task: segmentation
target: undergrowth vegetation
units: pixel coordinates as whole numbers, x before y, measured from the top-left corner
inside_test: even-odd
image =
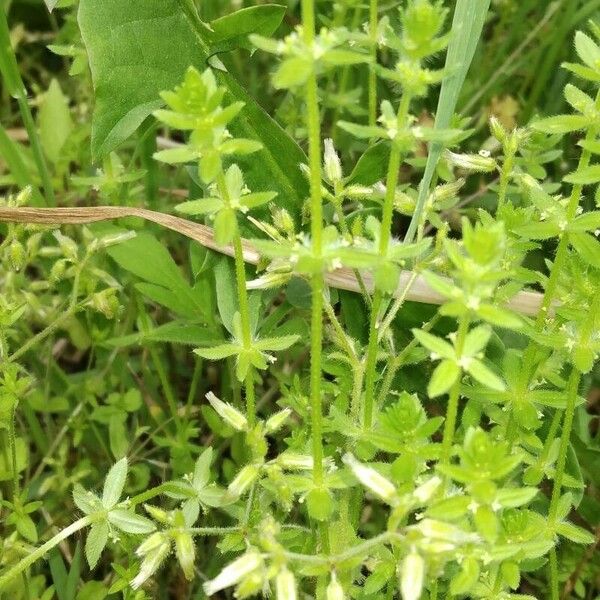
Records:
[[[0,10],[0,183],[5,191],[0,210],[0,597],[21,600],[273,597],[279,600],[473,599],[600,598],[600,399],[596,364],[600,349],[600,28],[594,21],[600,2],[580,1],[302,0],[284,6],[259,2],[171,0],[12,0]]]

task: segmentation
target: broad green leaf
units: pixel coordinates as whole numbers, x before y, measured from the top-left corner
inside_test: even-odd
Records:
[[[155,301],[186,317],[197,319],[205,314],[205,306],[186,280],[165,246],[149,233],[140,232],[135,237],[124,242],[110,247],[107,252],[121,267],[148,282],[138,286],[141,291]]]
[[[475,53],[488,12],[490,0],[479,0],[475,3],[470,0],[457,0],[455,7],[445,65],[445,76],[442,83],[437,108],[434,126],[436,130],[449,129],[456,108],[460,92]],[[434,173],[444,146],[438,142],[432,142],[429,146],[429,150],[425,170],[419,185],[419,193],[414,215],[404,238],[407,244],[412,241],[419,225]]]
[[[105,480],[102,497],[102,505],[108,510],[117,504],[123,491],[125,483],[128,467],[127,459],[123,458],[112,466]]]
[[[39,133],[42,147],[47,157],[51,162],[56,163],[60,158],[62,149],[69,136],[73,129],[73,123],[68,105],[68,100],[64,95],[58,82],[56,79],[52,79],[48,91],[44,94],[38,115]]]
[[[182,0],[130,0],[125,4],[120,0],[82,0],[79,5],[78,21],[88,53],[95,93],[95,105],[92,132],[92,150],[96,159],[104,156],[129,137],[148,116],[163,104],[158,94],[179,84],[190,64],[204,71],[210,55],[214,53],[210,41],[211,29],[201,22],[192,3]],[[249,161],[244,156],[237,161],[243,169],[248,186],[254,191],[273,190],[278,192],[282,206],[297,212],[307,193],[307,183],[298,166],[307,160],[299,147],[283,130],[227,72],[219,71],[217,75],[220,85],[225,85],[229,91],[229,101],[241,101],[245,103],[243,111],[229,127],[234,136],[260,141],[264,148]]]
[[[531,125],[532,128],[538,131],[549,134],[564,134],[583,129],[590,125],[590,120],[588,117],[580,115],[557,115],[537,121]]]
[[[390,144],[387,142],[380,142],[371,146],[361,155],[348,179],[348,184],[352,184],[368,186],[373,185],[385,178],[390,152]]]
[[[15,438],[16,469],[19,474],[22,471],[27,467],[29,454],[28,445],[23,437]],[[13,464],[11,454],[10,452],[0,452],[0,482],[11,480],[13,476]]]
[[[447,392],[454,384],[460,375],[460,369],[456,363],[451,360],[443,360],[436,368],[433,373],[427,389],[428,395],[432,398],[439,396]]]
[[[259,34],[267,37],[272,35],[280,25],[286,11],[286,6],[274,4],[263,4],[242,9],[210,22],[211,31],[208,37],[211,48],[211,53],[221,52],[239,47],[254,48],[248,39],[250,34]]]
[[[193,486],[198,490],[199,490],[205,487],[209,480],[210,474],[210,469],[213,453],[212,447],[207,447],[196,461],[192,482]]]
[[[600,165],[593,165],[579,169],[564,177],[564,181],[569,183],[582,185],[593,184],[600,182]]]

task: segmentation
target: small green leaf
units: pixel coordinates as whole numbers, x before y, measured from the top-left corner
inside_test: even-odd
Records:
[[[199,348],[194,350],[194,353],[203,358],[211,360],[220,360],[240,353],[243,349],[239,346],[234,344],[224,344],[207,348]]]
[[[600,165],[592,165],[587,167],[581,168],[574,172],[564,177],[564,181],[569,183],[582,185],[593,184],[600,182]]]
[[[600,242],[593,236],[587,233],[573,233],[569,235],[570,243],[583,260],[592,266],[600,269]]]
[[[538,131],[549,134],[563,134],[584,129],[589,126],[591,122],[588,117],[579,115],[556,115],[558,116],[549,117],[532,123],[531,127]]]
[[[588,531],[571,523],[563,522],[558,525],[556,530],[558,534],[578,544],[592,544],[596,539],[594,535]]]
[[[128,467],[127,459],[124,457],[116,463],[111,468],[105,480],[102,498],[102,505],[108,510],[117,504],[122,494],[126,479]]]
[[[94,569],[108,541],[109,527],[105,520],[93,523],[89,530],[85,545],[85,554],[90,569]]]
[[[502,380],[479,360],[475,359],[472,359],[466,370],[473,378],[483,385],[497,391],[505,391],[506,387]]]
[[[424,331],[417,329],[412,329],[412,333],[420,344],[433,353],[447,359],[455,359],[455,352],[453,347],[447,342],[436,336]]]
[[[108,514],[108,519],[110,523],[122,531],[133,534],[143,534],[150,533],[156,529],[156,527],[150,519],[136,514],[130,510],[122,509],[113,509]]]
[[[308,492],[306,499],[307,510],[310,517],[318,521],[325,521],[329,519],[333,511],[333,500],[330,491],[323,487],[314,487]]]
[[[74,127],[70,111],[68,105],[68,100],[63,93],[59,83],[56,79],[52,79],[48,91],[44,94],[38,115],[40,140],[44,151],[48,159],[53,163],[57,163],[61,156],[61,152]]]
[[[590,68],[597,71],[600,64],[600,49],[596,43],[586,34],[578,30],[575,35],[575,45],[576,51],[581,60]]]
[[[443,360],[436,368],[433,373],[427,389],[428,395],[432,398],[439,396],[447,392],[454,384],[460,375],[460,369],[454,360]]]
[[[286,336],[273,337],[256,340],[253,345],[258,349],[264,351],[282,351],[287,349],[297,342],[301,337],[298,335],[288,335]]]

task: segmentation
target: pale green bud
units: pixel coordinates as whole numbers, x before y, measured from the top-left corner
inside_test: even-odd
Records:
[[[252,485],[258,476],[260,470],[257,465],[247,465],[242,468],[238,474],[228,486],[228,494],[233,497],[239,497]]]
[[[340,159],[334,147],[333,139],[327,138],[324,142],[324,172],[327,179],[332,183],[341,181],[343,176]]]
[[[276,580],[276,586],[277,600],[296,600],[297,597],[296,582],[294,575],[286,567],[278,573]]]
[[[350,468],[357,479],[367,488],[387,503],[393,505],[397,502],[398,498],[396,489],[393,483],[379,473],[374,469],[357,461],[351,454],[345,454],[343,460]]]
[[[268,433],[273,433],[280,429],[288,418],[292,412],[290,408],[285,409],[280,411],[271,416],[265,423],[265,431]]]
[[[421,503],[424,504],[428,502],[433,496],[440,487],[442,483],[441,477],[434,476],[425,483],[416,488],[413,492],[413,496]]]
[[[256,550],[251,550],[225,567],[214,579],[207,582],[203,585],[205,593],[209,596],[221,590],[234,585],[250,575],[261,567],[263,562],[261,555]]]
[[[136,551],[136,554],[143,559],[138,575],[130,582],[133,589],[137,589],[149,578],[155,573],[168,554],[171,546],[169,538],[164,533],[158,532],[153,534],[143,542]]]
[[[403,600],[419,600],[422,592],[425,573],[425,563],[420,554],[413,551],[406,556],[402,563],[400,571],[400,587]]]
[[[344,600],[345,596],[344,591],[342,586],[338,580],[335,572],[333,572],[331,576],[331,580],[327,587],[326,594],[326,600]]]
[[[491,157],[490,157],[488,152],[482,151],[478,154],[456,154],[446,149],[445,155],[446,159],[453,165],[462,169],[478,172],[493,172],[497,167],[496,161]]]
[[[503,145],[506,143],[507,137],[507,132],[499,120],[496,116],[492,115],[489,120],[490,131],[495,138]]]
[[[187,531],[177,531],[174,535],[176,554],[179,563],[187,580],[190,581],[194,578],[195,548],[192,536]]]
[[[238,431],[243,431],[247,430],[248,424],[246,417],[231,405],[222,401],[211,392],[207,392],[206,397],[213,408],[225,422]]]

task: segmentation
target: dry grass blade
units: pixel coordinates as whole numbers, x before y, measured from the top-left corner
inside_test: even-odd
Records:
[[[156,211],[141,208],[100,206],[94,207],[59,208],[42,208],[24,207],[18,208],[0,207],[0,221],[50,225],[77,224],[84,224],[127,217],[137,217],[153,222],[187,237],[210,249],[231,256],[235,253],[232,246],[221,246],[216,243],[212,228],[178,217]],[[423,277],[417,276],[406,297],[410,301],[434,304],[440,304],[445,300],[429,286]],[[516,295],[508,304],[512,309],[522,314],[531,316],[537,314],[541,303],[541,295],[535,292],[523,291]],[[336,288],[359,293],[361,290],[353,270],[342,268],[326,274],[325,278],[328,285]],[[244,259],[250,264],[257,264],[261,256],[249,240],[243,240]],[[410,271],[403,271],[395,296],[402,294],[412,275]],[[371,293],[374,287],[371,276],[367,271],[361,273],[366,287]]]

